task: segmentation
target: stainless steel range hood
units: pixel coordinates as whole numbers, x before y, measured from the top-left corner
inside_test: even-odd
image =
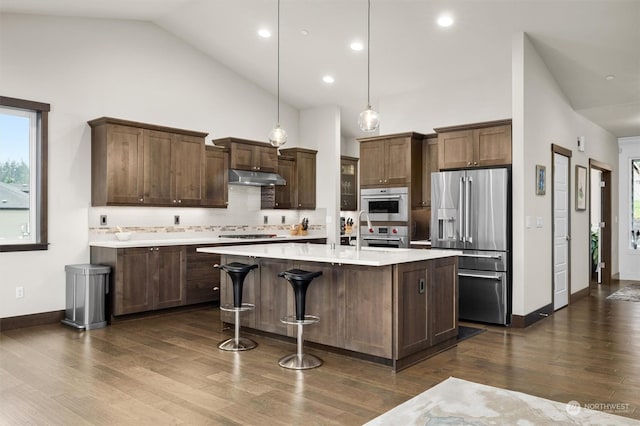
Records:
[[[229,184],[241,185],[258,186],[286,185],[285,179],[275,173],[230,169],[229,172]]]

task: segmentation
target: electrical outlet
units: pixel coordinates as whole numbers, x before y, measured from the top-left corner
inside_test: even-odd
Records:
[[[266,215],[264,216],[263,217],[263,222],[264,224],[268,224],[268,216]]]
[[[16,298],[23,298],[24,296],[24,287],[20,286],[18,287],[16,287]]]
[[[100,225],[102,226],[106,226],[107,224],[107,215],[100,215]]]
[[[282,215],[281,218],[281,223],[284,224],[285,224],[285,222],[286,220],[284,215]]]
[[[180,217],[179,215],[175,215],[174,218],[174,225],[180,225]]]

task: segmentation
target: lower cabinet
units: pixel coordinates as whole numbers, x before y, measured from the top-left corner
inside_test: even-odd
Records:
[[[186,304],[192,304],[208,302],[216,302],[220,300],[220,271],[212,266],[220,263],[220,255],[216,254],[201,253],[195,250],[202,246],[186,246],[187,271],[186,272]]]
[[[184,246],[164,246],[156,247],[122,248],[118,249],[91,247],[91,263],[107,265],[112,267],[109,302],[111,315],[115,316],[178,306],[186,303],[186,254]]]

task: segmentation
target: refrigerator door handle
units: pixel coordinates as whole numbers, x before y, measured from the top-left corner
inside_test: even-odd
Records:
[[[465,240],[469,243],[473,244],[473,241],[470,230],[470,210],[471,198],[472,178],[467,176],[467,183],[465,193],[466,200],[465,203]]]
[[[487,279],[491,280],[500,281],[502,280],[501,276],[497,275],[484,275],[465,273],[458,273],[459,277],[477,278],[482,279]]]
[[[468,254],[460,254],[457,256],[461,257],[474,258],[493,259],[498,260],[502,260],[502,256],[500,255],[486,255]]]
[[[464,210],[466,209],[464,203],[464,183],[465,177],[460,177],[459,188],[459,204],[458,208],[459,218],[459,222],[460,242],[466,242],[466,236],[465,229],[463,229],[464,225],[463,218]]]

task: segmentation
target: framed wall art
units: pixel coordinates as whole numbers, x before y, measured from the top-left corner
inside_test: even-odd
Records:
[[[576,165],[575,188],[575,210],[580,211],[586,210],[587,196],[587,169],[582,166]]]
[[[542,165],[536,165],[536,195],[545,195],[546,191],[546,167]]]

